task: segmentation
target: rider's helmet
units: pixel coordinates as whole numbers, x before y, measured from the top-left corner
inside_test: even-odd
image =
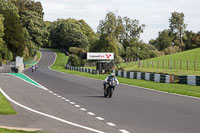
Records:
[[[115,73],[111,73],[110,76],[113,77],[115,76]]]

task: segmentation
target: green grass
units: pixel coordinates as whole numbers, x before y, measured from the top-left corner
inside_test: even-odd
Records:
[[[157,83],[156,82],[141,80],[124,78],[120,77],[117,77],[120,83],[122,83],[130,85],[138,86],[152,89],[161,91],[165,91],[166,92],[179,94],[191,96],[198,97],[200,97],[200,87],[198,86],[193,86],[178,84]],[[55,70],[71,74],[79,75],[82,76],[97,79],[104,80],[108,75],[105,74],[105,75],[90,74],[88,73],[76,71],[70,70],[66,70],[64,67],[68,59],[68,57],[63,54],[65,53],[63,53],[58,50],[52,50],[55,51],[57,54],[57,58],[55,63],[51,68]]]
[[[43,132],[37,132],[23,131],[11,130],[0,128],[0,133],[45,133]]]
[[[123,63],[118,66],[122,67],[124,70],[129,71],[135,71],[150,72],[165,73],[177,75],[200,75],[200,48],[198,48],[196,49],[190,50],[170,55],[144,60],[143,59],[140,63],[140,66],[142,67],[138,68],[138,62]],[[171,68],[172,66],[172,70]]]
[[[56,60],[54,65],[52,66],[50,67],[55,70],[59,69],[63,69],[67,62],[69,57],[64,54],[64,53],[59,50],[55,49],[50,49],[55,52],[56,52],[57,56],[57,60]]]
[[[3,115],[11,115],[16,114],[16,113],[9,102],[7,100],[0,92],[0,114]]]

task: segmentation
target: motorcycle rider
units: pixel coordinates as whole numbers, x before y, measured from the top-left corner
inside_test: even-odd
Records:
[[[104,91],[106,88],[106,84],[108,83],[108,79],[110,79],[114,78],[114,80],[116,83],[116,85],[115,86],[119,84],[119,82],[116,77],[115,74],[116,73],[111,73],[105,80],[103,84],[104,86]],[[114,86],[114,88],[115,88],[115,87]]]

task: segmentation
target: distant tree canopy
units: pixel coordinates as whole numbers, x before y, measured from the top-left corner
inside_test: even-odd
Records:
[[[169,18],[169,22],[170,26],[169,24],[170,29],[173,34],[176,39],[177,37],[178,42],[178,46],[183,50],[184,50],[185,46],[183,42],[183,38],[185,31],[187,25],[184,23],[184,13],[173,12],[171,15],[172,15],[170,19]]]
[[[94,51],[101,51],[114,52],[117,62],[121,62],[122,60],[121,56],[122,57],[126,57],[132,58],[136,57],[145,58],[152,57],[152,55],[154,56],[156,55],[150,54],[151,52],[150,48],[145,50],[149,51],[144,54],[146,55],[139,54],[133,49],[137,49],[139,48],[143,51],[142,47],[148,47],[147,44],[141,42],[140,39],[140,34],[143,33],[145,26],[144,24],[140,24],[138,20],[133,20],[127,17],[122,18],[121,16],[115,16],[117,15],[112,12],[108,12],[110,13],[107,13],[105,19],[100,21],[100,23],[98,27],[98,31],[97,31],[100,36],[100,38],[97,42],[91,49]],[[126,49],[130,47],[129,51]],[[133,52],[128,52],[131,51]]]
[[[138,20],[119,16],[112,12],[108,12],[103,20],[100,21],[97,30],[96,34],[89,25],[83,20],[78,20],[70,18],[68,19],[59,19],[53,22],[48,21],[44,22],[43,17],[44,14],[42,4],[33,0],[0,0],[0,60],[13,60],[16,56],[31,57],[35,56],[40,47],[44,46],[46,47],[61,48],[71,52],[70,61],[75,61],[77,65],[82,65],[85,63],[77,56],[82,52],[114,52],[116,61],[119,62],[132,58],[137,58],[144,59],[154,57],[157,55],[161,55],[173,53],[194,48],[200,47],[200,32],[196,33],[192,31],[186,31],[187,26],[184,21],[184,13],[175,12],[171,13],[171,17],[169,19],[169,29],[165,29],[159,32],[157,38],[150,40],[148,45],[142,41],[141,42],[140,36],[144,31],[145,25],[140,23]]]
[[[4,33],[3,40],[4,44],[3,46],[4,50],[1,50],[0,57],[1,55],[2,59],[11,60],[17,56],[22,56],[26,57],[33,56],[36,54],[38,49],[44,44],[48,42],[48,32],[44,21],[43,20],[43,10],[42,6],[40,2],[36,2],[33,0],[0,0],[0,14],[2,14],[4,19],[3,23],[4,27]]]
[[[20,14],[24,14],[24,12],[28,11],[26,10],[34,12],[42,16],[44,15],[42,4],[40,2],[36,2],[33,0],[11,0],[14,5],[18,8],[20,16],[22,15]]]
[[[43,10],[42,6],[40,2],[36,2],[32,0],[14,0],[12,1],[18,9],[19,11],[20,18],[22,25],[25,29],[27,31],[26,34],[26,46],[25,50],[27,51],[26,54],[26,56],[34,56],[37,52],[39,48],[47,43],[48,43],[48,36],[49,32],[48,32],[46,24],[43,20]]]
[[[159,32],[158,36],[155,40],[153,39],[148,42],[159,50],[162,51],[166,54],[176,53],[177,52],[191,49],[200,47],[200,33],[195,33],[191,31],[187,31],[186,29],[187,25],[184,22],[184,15],[183,13],[173,12],[171,17],[169,20],[169,28]]]
[[[3,38],[4,34],[4,29],[5,31],[4,26],[4,22],[3,24],[4,19],[2,15],[0,13],[0,51],[1,49],[4,44]]]
[[[2,49],[5,44],[4,43],[3,37],[4,35],[4,24],[3,23],[4,19],[2,15],[0,13],[0,62],[2,59]]]
[[[191,31],[185,31],[185,36],[183,37],[183,41],[185,45],[185,50],[193,49],[196,48],[200,47],[200,32],[196,33]]]
[[[150,42],[149,43],[154,46],[159,50],[161,51],[162,50],[172,45],[173,39],[173,37],[171,35],[169,30],[164,30],[160,32],[159,31],[158,37],[154,40],[150,40]]]
[[[5,31],[3,32],[5,33],[4,40],[7,46],[4,46],[10,50],[7,51],[11,51],[13,53],[14,57],[18,56],[16,55],[23,56],[23,53],[25,46],[24,30],[20,23],[20,19],[18,14],[18,10],[17,9],[11,2],[3,0],[0,0],[0,14],[2,14],[5,19],[4,22]],[[11,59],[10,57],[9,59]]]
[[[86,22],[84,20],[66,19],[67,20],[62,19],[60,20],[55,21],[57,22],[53,22],[51,27],[50,28],[50,36],[51,42],[52,47],[59,48],[59,47],[69,50],[70,47],[79,47],[85,49],[87,52],[89,49],[90,45],[94,43],[96,38],[97,38],[96,35]]]

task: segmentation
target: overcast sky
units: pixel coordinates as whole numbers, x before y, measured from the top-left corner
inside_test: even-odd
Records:
[[[195,32],[200,31],[200,0],[35,0],[41,2],[43,6],[45,15],[44,14],[44,19],[50,21],[54,21],[60,18],[66,19],[68,18],[83,19],[90,25],[92,29],[96,32],[96,30],[100,20],[104,19],[106,14],[109,11],[115,12],[119,15],[123,17],[127,16],[132,19],[137,19],[141,23],[146,25],[144,32],[141,36],[141,38],[144,42],[148,42],[151,38],[155,39],[158,35],[158,32],[165,29],[169,29],[169,18],[171,17],[171,13],[175,11],[179,12],[183,12],[185,15],[185,23],[188,24],[187,30],[191,30]]]

